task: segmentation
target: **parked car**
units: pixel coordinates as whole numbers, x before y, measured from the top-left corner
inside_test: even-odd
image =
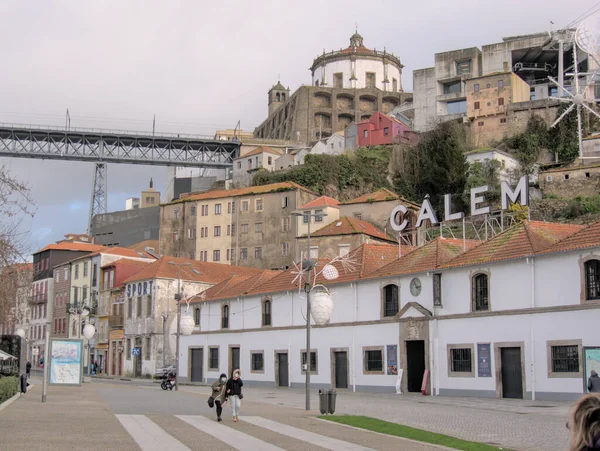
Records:
[[[171,372],[175,373],[175,365],[169,365],[169,366],[157,369],[155,373],[155,377],[161,378],[166,374],[170,373]]]

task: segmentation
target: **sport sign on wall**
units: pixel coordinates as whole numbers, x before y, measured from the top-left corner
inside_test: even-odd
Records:
[[[127,285],[126,297],[138,296],[147,295],[151,294],[152,290],[153,281],[145,281],[143,282],[133,283]]]
[[[514,190],[504,180],[501,184],[501,203],[503,211],[508,209],[509,205],[509,201],[515,204],[519,198],[521,206],[527,206],[529,202],[529,192],[528,194],[529,182],[527,176],[522,176]],[[486,185],[476,188],[472,188],[470,192],[471,216],[475,216],[485,214],[489,214],[491,210],[489,206],[485,207],[478,206],[485,201],[483,194],[490,188]],[[423,221],[428,220],[434,225],[440,222],[436,215],[428,197],[423,200],[415,227],[420,227]],[[399,205],[392,210],[390,217],[390,221],[392,229],[398,232],[403,231],[409,224],[408,220],[404,219],[402,223],[398,224],[396,218],[399,213],[406,214],[409,210],[403,205]],[[451,194],[444,194],[444,221],[460,220],[466,215],[462,212],[458,212],[452,213],[451,204]]]

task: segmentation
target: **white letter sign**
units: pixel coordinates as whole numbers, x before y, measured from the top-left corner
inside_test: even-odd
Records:
[[[418,218],[415,226],[419,228],[424,220],[429,219],[433,225],[438,223],[438,222],[431,204],[429,198],[425,198],[419,212]]]
[[[477,204],[478,204],[486,200],[483,196],[479,196],[477,195],[488,191],[488,186],[487,185],[475,188],[472,188],[470,193],[471,203],[471,216],[479,215],[484,214],[490,214],[490,207],[477,208]]]
[[[460,212],[461,213],[451,213],[451,194],[445,194],[444,196],[445,212],[445,221],[458,220],[463,218],[464,217],[464,213]]]
[[[517,186],[513,192],[510,187],[506,181],[501,182],[501,200],[502,210],[506,210],[508,207],[508,198],[512,203],[516,203],[518,198],[520,197],[520,204],[523,206],[527,206],[529,201],[528,196],[528,176],[524,176],[520,178]]]
[[[396,221],[396,216],[399,212],[405,215],[408,211],[406,207],[402,205],[398,205],[392,210],[390,218],[390,225],[394,231],[399,232],[403,230],[408,226],[408,222],[406,218],[400,225]]]

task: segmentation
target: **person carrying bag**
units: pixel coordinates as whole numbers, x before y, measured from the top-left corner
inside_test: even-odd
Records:
[[[240,420],[238,416],[241,405],[241,399],[243,399],[242,389],[243,383],[241,379],[241,373],[239,369],[237,369],[233,372],[233,376],[227,383],[227,387],[226,394],[227,398],[231,398],[232,414],[234,423]]]
[[[212,393],[208,400],[209,407],[216,406],[217,419],[218,423],[222,421],[221,415],[222,413],[222,406],[226,401],[226,396],[227,378],[226,374],[222,373],[217,381],[216,381],[211,385]]]

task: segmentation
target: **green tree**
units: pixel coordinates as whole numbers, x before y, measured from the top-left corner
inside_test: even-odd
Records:
[[[470,190],[473,188],[486,185],[488,186],[488,191],[485,196],[488,205],[495,206],[500,202],[500,184],[499,169],[501,165],[498,160],[486,160],[483,162],[474,162],[469,165],[465,189],[463,196],[463,202],[466,204],[470,202]]]
[[[550,150],[557,153],[561,163],[570,163],[578,157],[579,153],[578,128],[576,108],[570,112],[553,128],[549,129],[549,134]],[[561,104],[557,112],[557,117],[563,114],[569,105],[567,104]],[[582,113],[582,123],[586,125],[587,110]],[[587,133],[583,130],[584,137]]]

